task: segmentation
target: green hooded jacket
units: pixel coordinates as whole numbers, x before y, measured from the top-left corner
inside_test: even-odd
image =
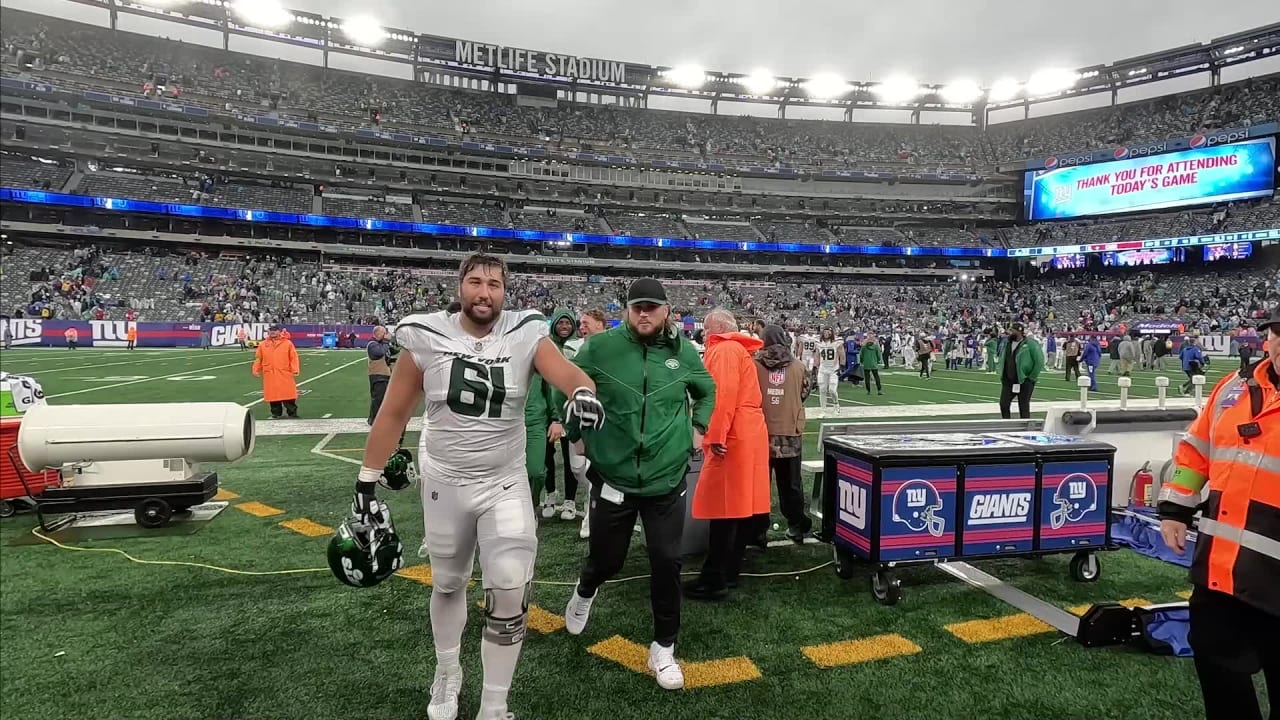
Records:
[[[563,355],[569,360],[573,360],[582,341],[576,337],[578,320],[572,311],[566,308],[557,308],[549,320],[549,337],[560,349]],[[567,397],[557,389],[547,386],[546,398],[549,406],[548,410],[556,421],[560,420]],[[573,332],[566,338],[559,337],[556,332],[556,324],[563,319],[569,319],[573,326]]]
[[[865,341],[860,345],[859,356],[859,364],[866,369],[879,369],[882,364],[882,359],[881,348],[878,341]]]
[[[692,344],[672,328],[647,343],[638,338],[626,323],[593,336],[579,350],[574,360],[596,384],[598,397],[607,412],[602,430],[581,432],[576,423],[565,429],[571,441],[583,438],[586,456],[599,474],[613,487],[627,494],[650,497],[669,493],[682,482],[693,451],[692,428],[704,433],[709,425],[715,401],[715,385]]]
[[[1036,382],[1045,367],[1045,356],[1038,342],[1031,338],[1024,336],[1014,352],[1014,359],[1018,384],[1029,381]],[[997,369],[1002,372],[1008,359],[1008,349],[1011,343],[1006,342]]]

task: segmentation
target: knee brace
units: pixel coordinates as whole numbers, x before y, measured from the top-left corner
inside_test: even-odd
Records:
[[[523,590],[495,589],[486,589],[484,611],[485,625],[483,633],[483,639],[494,644],[507,646],[522,643],[526,632],[528,611],[532,590],[532,583],[528,583]]]

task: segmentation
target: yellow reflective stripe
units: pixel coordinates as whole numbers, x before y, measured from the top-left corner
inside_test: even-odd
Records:
[[[1224,523],[1210,518],[1202,518],[1198,524],[1198,531],[1235,543],[1273,559],[1280,560],[1280,541],[1255,532]]]
[[[1168,502],[1182,506],[1192,508],[1197,507],[1202,499],[1200,493],[1207,480],[1207,476],[1185,467],[1178,467],[1170,481],[1161,487],[1158,497],[1158,502]]]
[[[1255,451],[1239,446],[1230,446],[1228,447],[1213,447],[1209,455],[1210,462],[1232,462],[1239,463],[1273,473],[1280,474],[1280,457]]]

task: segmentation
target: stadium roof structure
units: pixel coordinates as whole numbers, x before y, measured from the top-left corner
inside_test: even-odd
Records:
[[[750,73],[713,71],[695,67],[652,65],[503,46],[386,27],[368,15],[340,18],[284,8],[273,0],[72,0],[79,3],[108,10],[113,30],[119,12],[221,31],[227,50],[231,34],[320,49],[327,68],[329,52],[413,64],[416,78],[428,73],[476,79],[497,85],[539,85],[645,99],[652,95],[705,99],[715,105],[719,100],[777,105],[781,114],[790,105],[919,111],[971,112],[1027,105],[1084,95],[1108,92],[1202,72],[1217,74],[1225,67],[1280,55],[1280,22],[1201,42],[1146,55],[1080,68],[1043,69],[1021,79],[1008,78],[981,84],[973,80],[938,84],[893,77],[880,82],[854,82],[836,76],[784,77],[761,71]]]

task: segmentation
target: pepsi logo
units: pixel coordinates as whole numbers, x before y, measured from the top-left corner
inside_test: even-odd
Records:
[[[1196,134],[1189,140],[1189,147],[1193,149],[1204,147],[1207,143],[1207,139],[1205,135],[1201,134]]]
[[[1128,157],[1129,153],[1129,149],[1123,146],[1118,148],[1114,151],[1113,155],[1115,159],[1122,159]]]
[[[1059,163],[1058,159],[1054,156],[1051,156],[1045,159],[1044,165],[1046,169],[1051,169],[1057,166]]]

